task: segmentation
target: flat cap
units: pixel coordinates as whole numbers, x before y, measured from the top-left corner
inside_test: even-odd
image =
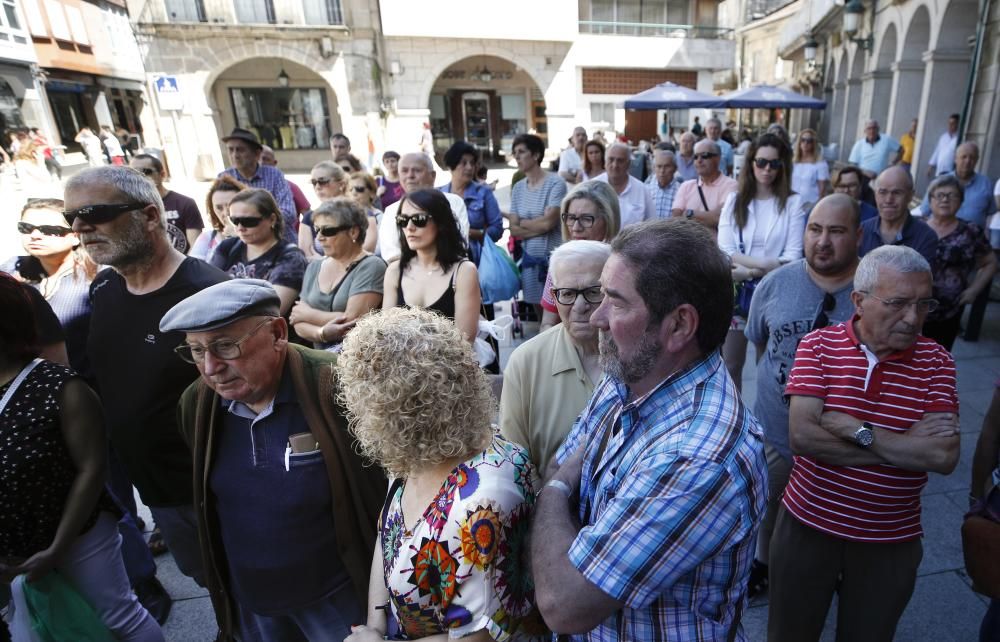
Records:
[[[233,279],[207,287],[179,302],[166,313],[160,321],[159,328],[161,332],[181,331],[186,332],[201,332],[220,328],[244,318],[255,316],[280,316],[280,298],[270,282],[258,279]]]

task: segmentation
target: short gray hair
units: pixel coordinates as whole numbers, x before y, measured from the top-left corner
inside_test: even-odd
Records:
[[[716,155],[721,155],[721,147],[715,142],[708,138],[704,138],[695,144],[695,148],[702,146],[708,146],[710,152]]]
[[[328,217],[333,219],[340,225],[350,225],[359,229],[358,243],[364,243],[368,226],[368,217],[364,210],[352,199],[345,197],[339,197],[323,202],[312,211],[313,221],[320,217]]]
[[[722,128],[722,124],[719,118],[715,117],[712,117],[705,121],[705,128],[713,124]]]
[[[654,153],[654,164],[656,158],[661,156],[665,157],[676,167],[677,164],[675,154],[672,150],[656,150]]]
[[[881,269],[886,267],[902,273],[918,273],[922,272],[931,273],[931,268],[927,260],[918,252],[910,247],[899,245],[884,245],[866,254],[861,260],[856,271],[854,281],[854,291],[871,293],[877,286]]]
[[[429,172],[435,173],[435,169],[432,161],[430,157],[426,154],[422,152],[412,152],[403,155],[401,161],[409,157],[418,157],[423,163]]]
[[[959,203],[964,202],[964,189],[961,183],[956,176],[952,174],[939,176],[932,181],[928,187],[927,192],[928,199],[929,201],[936,191],[941,188],[955,188],[959,196]]]
[[[64,188],[64,193],[87,186],[98,184],[111,186],[126,197],[129,202],[156,205],[159,216],[159,226],[165,230],[167,224],[165,211],[162,199],[155,185],[140,172],[132,168],[124,166],[107,165],[98,167],[87,168],[78,172],[68,179]]]
[[[553,278],[553,284],[557,285],[557,275],[561,266],[571,267],[576,264],[592,261],[602,266],[611,255],[611,246],[603,242],[587,240],[574,240],[563,243],[551,255],[549,261],[550,268]]]

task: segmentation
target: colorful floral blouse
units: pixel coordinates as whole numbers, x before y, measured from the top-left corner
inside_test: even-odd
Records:
[[[934,260],[932,264],[933,284],[933,296],[940,302],[940,306],[934,311],[928,314],[927,320],[935,321],[949,319],[962,311],[957,302],[961,294],[968,286],[970,276],[975,270],[980,257],[992,251],[991,247],[981,228],[958,218],[958,225],[951,233],[939,239]]]
[[[393,614],[408,640],[446,632],[454,639],[486,629],[497,642],[511,638],[534,610],[533,584],[530,576],[527,549],[531,510],[534,502],[534,469],[524,449],[498,436],[484,452],[454,468],[434,500],[415,524],[404,525],[401,500],[405,483],[392,485],[380,526],[384,574]]]

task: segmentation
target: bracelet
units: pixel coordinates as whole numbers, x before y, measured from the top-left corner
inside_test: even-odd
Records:
[[[573,494],[573,490],[569,486],[569,485],[562,481],[557,479],[552,479],[545,484],[543,488],[553,488],[558,490],[565,495],[568,500]]]
[[[320,343],[328,343],[328,341],[325,334],[326,325],[325,324],[319,328],[319,333]]]

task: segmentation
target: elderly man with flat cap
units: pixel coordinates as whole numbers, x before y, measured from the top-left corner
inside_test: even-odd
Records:
[[[185,331],[187,339],[175,349],[179,357],[196,365],[202,376],[183,393],[179,406],[180,431],[193,452],[195,505],[207,583],[223,640],[341,640],[350,635],[350,625],[365,620],[368,580],[376,525],[388,482],[380,468],[368,466],[355,454],[345,420],[336,404],[335,355],[289,343],[287,322],[279,314],[280,299],[268,281],[242,278],[212,286],[178,303],[161,319],[161,331]]]

